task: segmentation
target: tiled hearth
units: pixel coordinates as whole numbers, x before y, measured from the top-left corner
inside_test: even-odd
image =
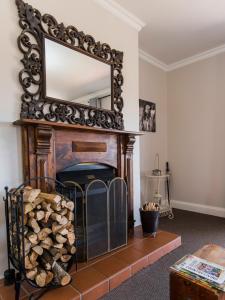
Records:
[[[90,262],[87,264],[80,264],[78,267],[78,272],[72,270],[71,272],[73,279],[71,284],[65,287],[47,292],[41,299],[44,300],[76,300],[80,299],[85,300],[94,300],[99,298],[118,286],[123,282],[140,270],[155,262],[162,257],[181,245],[181,237],[171,233],[163,231],[158,232],[156,238],[143,237],[142,232],[140,227],[137,227],[133,238],[130,238],[127,246],[109,254]],[[0,300],[14,300],[14,286],[5,287],[2,282],[0,285]],[[32,289],[26,284],[22,287],[21,299],[28,300],[28,296]]]

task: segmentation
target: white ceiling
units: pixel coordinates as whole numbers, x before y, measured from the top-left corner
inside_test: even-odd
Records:
[[[149,54],[153,56],[165,64],[169,65],[200,53],[225,44],[225,0],[113,0],[128,12],[135,16],[146,24],[139,33],[139,40],[140,48]],[[106,1],[112,2],[111,0]]]

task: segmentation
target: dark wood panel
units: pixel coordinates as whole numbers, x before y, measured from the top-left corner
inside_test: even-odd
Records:
[[[72,151],[75,152],[107,152],[107,145],[106,143],[90,142],[78,142],[80,141],[74,142],[73,140],[72,145]]]
[[[94,132],[86,132],[85,134],[79,131],[69,130],[66,131],[66,135],[64,130],[56,130],[55,136],[56,166],[56,172],[64,169],[64,168],[75,164],[87,162],[93,162],[105,164],[118,168],[117,161],[117,136],[114,134],[106,134]],[[75,143],[79,142],[85,139],[86,143],[93,143],[97,144],[99,143],[107,145],[107,150],[104,152],[73,152],[71,142]]]

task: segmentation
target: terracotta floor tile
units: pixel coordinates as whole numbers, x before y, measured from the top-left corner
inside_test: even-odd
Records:
[[[132,264],[140,259],[144,257],[143,253],[140,251],[136,249],[132,246],[129,247],[119,252],[114,255],[114,257],[115,257],[123,261],[124,261],[129,264]]]
[[[160,232],[155,236],[157,237],[153,238],[149,237],[139,241],[138,243],[134,243],[133,246],[136,249],[140,251],[144,254],[146,255],[150,252],[154,251],[159,248],[165,245],[178,237],[177,235],[165,232]]]
[[[80,293],[74,289],[71,285],[69,285],[67,286],[58,288],[48,292],[41,297],[41,300],[76,300],[80,300]]]
[[[133,276],[136,273],[149,265],[148,257],[146,256],[142,258],[136,262],[132,264],[131,268],[131,272]]]
[[[110,277],[114,275],[119,272],[128,267],[129,263],[124,262],[124,261],[119,259],[115,257],[116,255],[115,253],[114,255],[98,262],[92,265],[93,269],[94,268],[106,276],[106,277]]]
[[[131,277],[131,269],[130,267],[125,269],[124,269],[120,272],[116,274],[110,278],[109,286],[110,290],[114,289],[115,288],[121,284],[130,277]]]
[[[109,292],[109,284],[108,280],[97,286],[83,293],[82,294],[82,300],[95,300],[99,299]]]
[[[72,276],[72,286],[82,293],[96,286],[105,282],[108,282],[108,279],[101,273],[92,267],[88,267],[84,269],[80,271],[79,271]]]
[[[152,252],[147,256],[148,258],[148,264],[150,265],[154,263],[158,260],[164,255],[164,251],[162,247]]]
[[[1,286],[0,289],[0,294],[1,300],[10,300],[15,298],[15,292],[14,285],[9,285],[11,286]],[[28,294],[23,290],[23,287],[22,289],[21,287],[20,298],[22,298]]]

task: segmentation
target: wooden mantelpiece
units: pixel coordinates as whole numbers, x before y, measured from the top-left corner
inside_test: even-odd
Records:
[[[27,119],[23,119],[14,122],[13,125],[20,125],[22,129],[23,161],[24,180],[29,180],[30,178],[47,176],[55,178],[58,171],[62,170],[66,167],[76,164],[86,162],[95,162],[110,165],[116,169],[116,175],[124,178],[127,183],[128,189],[128,220],[129,228],[133,228],[134,223],[133,210],[133,146],[135,142],[135,136],[143,134],[142,133],[116,130],[112,130],[93,127],[50,122]],[[45,190],[44,180],[39,180],[35,185]]]

